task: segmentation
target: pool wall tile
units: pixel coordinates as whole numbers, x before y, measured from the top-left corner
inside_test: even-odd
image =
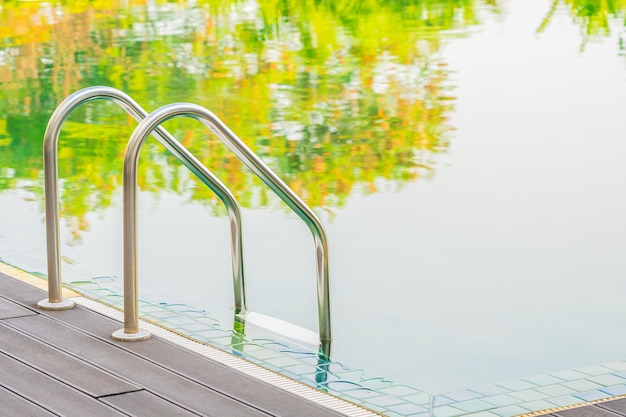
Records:
[[[535,401],[527,402],[519,404],[519,406],[524,408],[531,412],[534,412],[541,411],[549,409],[554,408],[553,404],[545,400],[538,400],[540,401]]]
[[[537,388],[537,391],[541,392],[545,394],[549,397],[554,397],[573,394],[577,393],[577,391],[559,384],[547,386]]]
[[[424,413],[428,413],[428,409],[417,405],[405,403],[387,407],[393,412],[398,413],[402,415],[419,414]]]
[[[589,375],[573,370],[566,370],[562,371],[556,372],[550,374],[550,375],[563,380],[568,381],[583,379],[589,376]]]
[[[567,396],[554,397],[547,400],[545,400],[553,404],[558,407],[565,407],[574,405],[579,404],[584,401],[580,399],[570,395],[565,395]]]
[[[491,411],[500,417],[511,417],[519,415],[528,413],[528,410],[517,405],[513,405],[505,407],[504,407],[493,410]]]
[[[513,380],[509,381],[504,381],[506,382],[495,384],[501,387],[506,388],[512,391],[520,391],[525,390],[532,389],[537,387],[537,385],[527,382],[520,380]]]
[[[444,396],[435,396],[433,399],[432,403],[434,407],[437,407],[449,404],[455,402],[455,401],[451,399]]]
[[[496,385],[488,385],[479,387],[475,388],[472,388],[471,391],[481,394],[483,396],[493,396],[510,392],[511,391],[507,389]]]
[[[546,386],[551,385],[558,384],[563,382],[563,380],[550,375],[538,375],[530,377],[523,378],[524,381],[529,382],[538,386]]]
[[[585,379],[580,379],[582,380],[570,381],[563,383],[563,386],[570,388],[579,392],[591,391],[592,390],[600,389],[604,386]]]
[[[482,400],[498,407],[504,407],[508,406],[522,402],[519,398],[514,397],[508,394],[502,394],[490,397],[486,397]]]
[[[425,405],[429,406],[431,402],[432,397],[428,394],[424,393],[418,393],[420,394],[416,394],[402,397],[406,401],[420,405]]]
[[[602,363],[601,366],[608,368],[614,371],[626,371],[626,361],[616,361],[612,362]]]
[[[590,391],[584,392],[573,395],[575,397],[579,398],[584,401],[588,402],[603,399],[607,397],[606,393],[598,390],[592,390]]]
[[[525,402],[530,401],[535,401],[544,399],[550,396],[537,390],[525,390],[523,391],[513,392],[508,395],[517,398]]]
[[[603,367],[604,366],[598,365],[591,365],[593,366],[588,366],[576,368],[573,370],[584,373],[588,375],[593,376],[603,375],[611,372],[611,369]]]
[[[480,411],[482,412],[472,413],[467,415],[467,417],[499,417],[498,414],[496,414],[491,411]]]
[[[446,405],[442,406],[433,408],[432,413],[433,417],[453,417],[463,415],[468,413],[465,412],[457,408]]]
[[[460,409],[469,413],[473,413],[487,410],[496,408],[495,406],[489,403],[476,399],[454,403],[452,406]]]
[[[464,391],[459,391],[447,393],[442,396],[455,401],[465,401],[477,398],[484,396],[476,392],[469,390],[462,390]]]
[[[614,385],[616,386],[606,387],[601,389],[601,391],[605,392],[610,395],[615,396],[626,395],[626,385]]]
[[[592,377],[587,378],[588,380],[601,385],[606,386],[604,387],[611,386],[626,383],[626,379],[620,377],[615,375],[608,374]]]

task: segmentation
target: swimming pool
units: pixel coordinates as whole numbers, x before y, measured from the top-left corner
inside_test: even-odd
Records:
[[[354,10],[284,2],[284,11],[271,2],[103,2],[88,6],[80,2],[57,5],[36,2],[3,4],[0,119],[0,234],[27,242],[34,255],[43,253],[41,135],[50,112],[63,97],[86,85],[105,84],[124,89],[148,110],[176,100],[199,102],[219,115],[320,214],[329,231],[335,342],[334,358],[434,394],[620,359],[626,349],[626,335],[621,331],[626,241],[623,218],[626,201],[626,145],[620,134],[626,93],[621,24],[600,11],[569,5],[514,0],[503,2],[412,2],[404,9],[382,1],[379,10]],[[153,143],[141,157],[140,269],[141,295],[155,299],[173,299],[222,316],[230,311],[232,296],[227,224],[217,200]],[[245,255],[251,309],[315,330],[316,326],[314,267],[308,230],[193,122],[174,122],[167,126],[233,189],[244,208]],[[64,256],[105,274],[121,276],[121,155],[134,123],[107,104],[95,103],[76,112],[62,137],[60,174],[64,181]]]

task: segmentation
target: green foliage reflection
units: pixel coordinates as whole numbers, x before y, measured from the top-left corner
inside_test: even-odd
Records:
[[[446,68],[437,53],[443,31],[457,31],[478,22],[478,9],[487,3],[474,0],[361,0],[260,0],[256,1],[202,0],[195,2],[70,0],[51,3],[7,1],[0,6],[0,167],[0,190],[19,187],[26,182],[39,194],[41,177],[41,140],[48,117],[63,98],[82,87],[106,84],[126,91],[148,110],[173,101],[199,102],[215,112],[312,206],[341,206],[355,187],[373,193],[380,178],[398,186],[431,172],[434,155],[447,149],[451,129],[446,118],[454,103]],[[63,180],[63,216],[74,220],[76,234],[87,226],[85,215],[108,206],[121,181],[121,156],[135,123],[113,105],[90,103],[73,114],[62,135],[60,153],[60,176]],[[226,149],[192,121],[174,120],[166,126],[231,188],[243,206],[263,206],[269,203],[268,193]],[[159,146],[149,146],[141,157],[141,187],[145,190],[189,191],[190,197],[219,208],[216,197],[203,187],[190,185],[188,177]]]
[[[583,47],[588,41],[598,37],[608,36],[611,32],[611,26],[619,19],[621,22],[620,26],[623,26],[626,13],[626,0],[554,0],[549,11],[540,26],[537,32],[542,32],[549,24],[554,14],[561,5],[568,9],[570,14],[580,26],[583,37]]]

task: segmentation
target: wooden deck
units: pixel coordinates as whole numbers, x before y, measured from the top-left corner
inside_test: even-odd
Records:
[[[561,411],[544,414],[541,416],[550,417],[622,417],[626,417],[626,399],[619,399],[617,400],[612,400],[591,405],[588,405]]]
[[[283,416],[313,417],[338,416],[342,414],[290,393],[157,337],[141,342],[115,342],[109,335],[120,327],[120,323],[100,314],[78,306],[73,309],[59,312],[39,310],[34,305],[47,295],[42,291],[0,273],[0,416],[110,416],[117,415],[150,416]]]

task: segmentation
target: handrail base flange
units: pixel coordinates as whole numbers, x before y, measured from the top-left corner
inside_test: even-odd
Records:
[[[125,332],[125,329],[121,329],[113,332],[112,337],[114,340],[121,341],[141,341],[149,339],[151,337],[151,333],[145,330],[140,329],[137,333],[129,333]]]
[[[46,310],[64,310],[73,308],[75,304],[73,301],[67,299],[63,299],[59,302],[50,302],[48,298],[41,300],[37,303],[38,308]]]

